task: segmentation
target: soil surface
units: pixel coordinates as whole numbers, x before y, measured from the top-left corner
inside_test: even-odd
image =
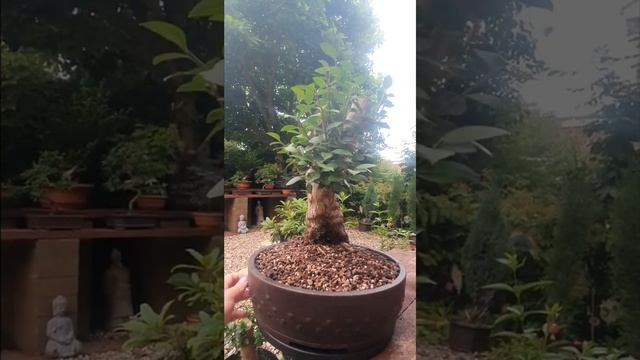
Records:
[[[313,290],[337,292],[372,289],[392,282],[399,275],[399,268],[395,262],[367,248],[357,246],[347,243],[336,245],[309,244],[300,237],[261,252],[257,257],[255,262],[257,269],[268,277],[285,285]]]

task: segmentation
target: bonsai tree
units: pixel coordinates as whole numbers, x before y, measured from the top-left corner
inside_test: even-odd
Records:
[[[276,164],[266,164],[258,169],[255,174],[256,182],[266,185],[273,185],[278,175],[278,170]]]
[[[56,151],[44,151],[30,169],[26,170],[20,176],[25,182],[24,188],[35,202],[39,199],[47,189],[56,188],[54,189],[68,190],[78,183],[77,179],[78,173],[82,170],[78,164],[74,164],[66,154]]]
[[[109,176],[105,184],[108,189],[112,191],[122,190],[135,192],[135,196],[129,201],[129,210],[131,211],[136,200],[142,195],[166,195],[166,179],[175,172],[175,159],[177,147],[177,135],[173,128],[162,128],[154,126],[148,126],[136,130],[129,136],[120,138],[118,142],[103,161],[103,169]]]
[[[249,176],[243,171],[237,171],[229,180],[232,185],[236,186],[240,183],[250,183]]]
[[[334,61],[334,65],[321,61],[322,66],[316,70],[317,75],[311,84],[294,86],[292,90],[295,95],[297,113],[288,116],[294,123],[283,126],[281,133],[269,132],[279,153],[288,155],[288,164],[298,175],[289,180],[287,186],[304,180],[308,189],[305,239],[311,243],[330,244],[349,242],[343,219],[335,194],[351,186],[353,182],[366,180],[365,174],[374,166],[371,161],[375,151],[378,129],[386,125],[381,120],[384,116],[384,106],[390,105],[386,95],[386,90],[390,85],[390,79],[386,78],[383,84],[362,76],[356,76],[348,60],[338,59],[337,50],[329,44],[323,43],[320,48]]]

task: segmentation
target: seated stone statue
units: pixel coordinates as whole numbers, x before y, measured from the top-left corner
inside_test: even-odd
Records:
[[[46,330],[47,340],[45,351],[45,355],[50,358],[60,358],[76,356],[81,350],[81,344],[74,336],[73,320],[66,316],[67,306],[68,303],[66,298],[60,295],[55,298],[52,303],[53,317],[48,321]]]
[[[249,229],[248,229],[246,220],[244,215],[240,215],[239,220],[237,226],[237,232],[241,234],[244,234],[249,232]]]

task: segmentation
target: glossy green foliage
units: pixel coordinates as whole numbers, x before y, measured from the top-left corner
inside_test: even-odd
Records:
[[[303,234],[305,230],[307,206],[307,200],[304,198],[299,198],[295,199],[290,199],[281,202],[281,204],[275,207],[275,218],[266,218],[262,225],[262,228],[271,233],[271,238],[274,243],[286,241],[296,236]]]

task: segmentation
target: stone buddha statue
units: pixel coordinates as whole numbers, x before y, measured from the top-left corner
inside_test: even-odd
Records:
[[[256,210],[256,223],[258,226],[261,225],[264,220],[264,210],[259,200],[257,201]]]
[[[129,319],[133,316],[133,309],[131,299],[131,291],[129,270],[122,264],[121,254],[118,250],[114,249],[111,254],[111,265],[106,272],[104,278],[104,291],[107,297],[108,303],[108,328],[113,329]]]
[[[240,215],[239,220],[237,226],[237,232],[241,234],[245,234],[249,232],[249,231],[246,220],[244,215]]]
[[[52,358],[60,358],[76,356],[80,353],[82,347],[80,342],[75,338],[74,333],[73,320],[66,315],[68,303],[67,299],[63,296],[59,295],[52,302],[53,317],[48,321],[46,331],[47,341],[45,349],[45,356]]]

